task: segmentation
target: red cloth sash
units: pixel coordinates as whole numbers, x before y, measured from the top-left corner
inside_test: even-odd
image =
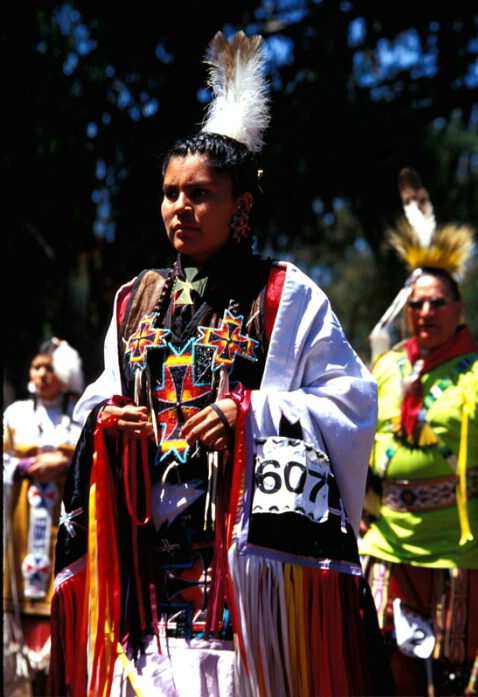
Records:
[[[458,356],[467,354],[478,350],[478,347],[474,344],[467,326],[461,326],[453,336],[426,356],[422,356],[416,338],[411,338],[405,345],[405,351],[412,367],[418,359],[423,359],[423,364],[415,379],[410,382],[401,406],[401,417],[402,427],[407,435],[411,435],[414,429],[418,415],[422,407],[423,391],[421,377],[438,366]]]
[[[269,341],[270,340],[276,317],[277,312],[281,297],[286,273],[284,268],[272,267],[270,273],[267,287],[264,310],[265,320],[266,335]]]

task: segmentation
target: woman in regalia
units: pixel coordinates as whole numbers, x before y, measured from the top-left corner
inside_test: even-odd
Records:
[[[175,143],[162,159],[162,215],[166,232],[176,255],[171,267],[145,270],[118,291],[105,344],[105,371],[85,392],[76,412],[86,421],[74,473],[69,478],[64,498],[67,521],[60,532],[54,606],[55,650],[52,665],[52,694],[169,695],[294,697],[312,695],[390,694],[384,686],[382,645],[375,614],[361,570],[356,541],[376,413],[376,385],[347,340],[324,292],[294,265],[260,257],[253,252],[249,215],[260,194],[258,158],[269,116],[264,75],[264,40],[238,33],[229,41],[219,32],[210,43],[208,57],[213,98],[201,131]]]

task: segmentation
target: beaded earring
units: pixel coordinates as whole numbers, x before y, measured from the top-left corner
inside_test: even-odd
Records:
[[[244,238],[245,240],[249,235],[250,231],[249,220],[249,208],[239,206],[237,210],[233,215],[230,224],[230,226],[233,231],[233,239],[239,242]]]

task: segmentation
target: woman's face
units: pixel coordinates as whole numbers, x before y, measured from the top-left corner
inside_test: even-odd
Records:
[[[168,238],[178,252],[189,257],[195,266],[201,267],[226,244],[232,232],[230,226],[232,215],[241,206],[249,206],[252,199],[251,194],[245,194],[235,198],[232,193],[232,183],[229,177],[219,175],[209,166],[207,156],[196,154],[185,157],[175,157],[170,160],[164,176],[161,211]]]
[[[413,290],[408,300],[406,314],[409,330],[416,339],[420,347],[427,350],[431,350],[438,347],[454,335],[461,321],[462,309],[462,300],[452,300],[451,289],[446,279],[424,274],[417,279],[413,286]]]
[[[32,361],[30,365],[29,376],[37,394],[43,399],[53,399],[60,394],[62,387],[62,383],[54,371],[52,360],[50,354],[38,354]]]

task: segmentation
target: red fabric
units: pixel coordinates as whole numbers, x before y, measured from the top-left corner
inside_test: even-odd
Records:
[[[103,431],[104,427],[115,421],[115,417],[105,417],[100,414],[96,426],[94,437],[95,454],[91,474],[90,486],[96,484],[96,534],[98,573],[98,618],[96,642],[92,648],[92,667],[88,674],[87,663],[90,614],[89,601],[89,555],[86,556],[86,566],[56,589],[51,609],[52,643],[49,684],[50,694],[54,696],[83,697],[87,694],[87,683],[88,675],[92,676],[92,690],[105,687],[107,694],[112,680],[117,644],[120,638],[121,609],[120,605],[119,566],[116,533],[116,515],[114,483]],[[104,630],[107,611],[110,622],[111,635],[107,636]],[[125,398],[119,396],[111,399],[110,403],[118,405],[127,402]],[[112,650],[111,661],[108,656],[110,646]]]
[[[420,353],[420,349],[415,338],[411,338],[405,345],[405,351],[412,367],[419,358],[425,359],[416,379],[410,383],[401,406],[401,414],[402,426],[407,435],[411,435],[415,426],[418,415],[422,407],[423,391],[421,381],[421,376],[447,361],[459,356],[478,350],[472,339],[467,327],[463,326],[446,342],[423,357]]]
[[[225,554],[232,544],[232,538],[234,529],[239,513],[239,506],[244,485],[245,467],[247,454],[245,422],[250,403],[251,390],[245,389],[243,399],[239,407],[238,416],[236,423],[236,442],[234,454],[233,473],[230,501],[230,508],[227,522]],[[227,586],[228,590],[227,595],[230,606],[231,620],[234,631],[237,632],[237,641],[247,670],[247,663],[242,634],[239,630],[239,621],[238,623],[239,612],[234,602],[233,581],[227,573]]]
[[[123,290],[122,295],[118,298],[117,305],[117,324],[118,328],[121,327],[125,314],[126,310],[131,294],[131,288]]]
[[[78,641],[81,630],[81,622],[74,621],[81,613],[84,601],[86,574],[86,569],[84,569],[62,583],[56,590],[52,600],[51,609],[51,656],[48,680],[48,694],[52,697],[83,697],[86,693],[86,656],[80,657],[78,649]],[[74,691],[72,683],[75,675],[78,691]]]
[[[91,484],[96,483],[96,530],[98,577],[98,631],[94,648],[91,674],[100,686],[108,685],[107,693],[112,682],[116,647],[120,639],[120,623],[121,619],[120,598],[120,584],[119,562],[117,545],[120,541],[116,539],[116,523],[115,488],[103,430],[117,417],[103,417],[100,412],[94,436],[95,452],[96,456],[92,471]],[[106,612],[109,611],[111,639],[104,632]],[[113,656],[109,661],[107,653],[110,640],[113,648]]]
[[[375,691],[370,678],[373,668],[371,650],[371,637],[368,633],[369,627],[365,625],[361,603],[361,581],[358,577],[333,571],[303,567],[304,623],[303,632],[306,639],[307,649],[313,653],[306,661],[309,671],[309,695],[329,696],[389,694]],[[337,664],[338,656],[341,661],[339,670]]]
[[[50,617],[36,617],[24,615],[21,618],[22,631],[24,643],[28,646],[28,648],[37,653],[41,652],[50,635]]]
[[[283,288],[286,273],[285,269],[277,267],[272,267],[270,273],[266,293],[264,309],[266,335],[268,339],[270,339],[274,325],[277,312]]]
[[[435,632],[444,643],[444,637],[449,638],[454,630],[453,622],[454,618],[453,605],[459,603],[459,598],[451,594],[447,583],[448,569],[432,569],[412,566],[407,564],[397,564],[392,567],[389,590],[385,629],[392,632],[394,626],[393,613],[393,600],[398,597],[408,609],[419,614],[425,618],[436,622],[436,614],[442,613],[445,623],[441,632]],[[467,575],[465,596],[466,600],[466,610],[463,616],[464,624],[460,629],[459,635],[463,642],[465,652],[461,662],[466,665],[471,666],[474,660],[478,643],[478,622],[474,621],[478,614],[478,570],[469,569],[461,572]],[[440,658],[443,659],[444,648],[440,645]]]
[[[138,498],[137,471],[137,444],[138,438],[134,436],[130,437],[127,432],[123,432],[123,443],[125,463],[125,471],[124,476],[126,501],[131,520],[132,529],[133,561],[141,629],[145,634],[147,629],[140,570],[140,562],[138,554],[138,527],[147,524],[151,518],[151,486],[146,436],[142,433],[140,437],[141,451],[141,462],[144,481],[145,502],[144,506],[145,510],[143,520],[138,518],[139,503]]]
[[[437,643],[434,654],[439,651],[438,661],[459,670],[464,667],[471,669],[475,659],[478,640],[478,570],[463,570],[459,573],[465,574],[467,587],[461,598],[453,593],[450,586],[450,570],[417,567],[406,564],[392,564],[385,617],[384,633],[390,635],[394,633],[393,599],[400,598],[406,608],[422,616],[433,624]],[[426,674],[423,660],[403,654],[396,647],[390,657],[398,695],[426,695]],[[465,652],[461,662],[451,660],[449,656],[443,654],[448,641],[453,644],[458,640]],[[437,685],[437,695],[454,694],[446,691],[440,691]],[[455,615],[459,610],[460,618]]]

